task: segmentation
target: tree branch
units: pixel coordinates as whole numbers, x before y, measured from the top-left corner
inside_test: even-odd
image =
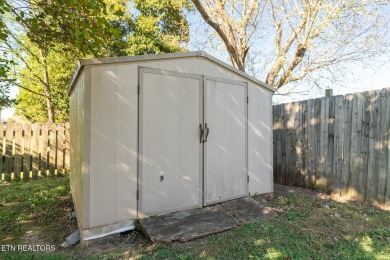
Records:
[[[45,85],[45,84],[42,78],[41,78],[36,74],[34,73],[33,69],[29,66],[27,62],[23,57],[23,56],[19,54],[20,53],[16,51],[11,47],[13,46],[10,46],[8,42],[4,43],[11,49],[14,50],[15,55],[21,60],[29,71],[33,73],[33,75],[41,84]]]
[[[273,86],[277,89],[284,85],[296,67],[302,60],[304,56],[307,49],[307,48],[305,45],[301,44],[299,44],[296,50],[296,52],[293,59],[288,67],[284,72],[277,83]]]
[[[216,23],[212,20],[208,13],[204,8],[202,4],[201,4],[199,0],[192,0],[192,1],[199,12],[205,21],[214,29],[215,29],[222,39],[227,46],[230,45],[227,37],[221,27]]]
[[[39,96],[45,97],[45,95],[37,92],[21,85],[21,84],[15,82],[11,83],[16,86],[32,93]]]

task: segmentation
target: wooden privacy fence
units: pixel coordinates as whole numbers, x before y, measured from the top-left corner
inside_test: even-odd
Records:
[[[69,173],[70,163],[70,150],[69,146],[70,142],[69,127],[69,123],[55,125],[57,124],[5,123],[7,124],[0,124],[0,133],[2,140],[0,148],[2,152],[0,160],[0,166],[1,180],[4,181],[34,179],[41,176],[54,176]]]
[[[274,159],[274,182],[281,184],[317,188],[355,199],[366,199],[390,205],[390,89],[384,89],[360,93],[350,94],[343,96],[334,96],[277,105],[273,106],[274,123],[273,127]]]

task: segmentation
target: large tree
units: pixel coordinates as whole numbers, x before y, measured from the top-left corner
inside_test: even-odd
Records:
[[[389,47],[389,19],[381,10],[388,1],[342,0],[335,1],[327,0],[259,0],[245,0],[241,1],[231,0],[192,0],[205,22],[215,29],[225,45],[233,65],[240,70],[245,70],[247,56],[251,48],[264,49],[272,48],[269,55],[262,57],[257,61],[267,64],[260,74],[264,76],[264,81],[278,89],[288,83],[301,80],[311,73],[323,69],[327,69],[348,62],[364,62],[387,51]],[[258,40],[259,34],[263,34],[262,39]]]
[[[187,0],[161,0],[157,1],[151,0],[132,0],[133,8],[124,10],[124,19],[113,21],[111,22],[112,26],[119,28],[121,36],[119,41],[110,41],[107,48],[109,52],[103,55],[136,55],[162,53],[184,51],[183,44],[188,41],[189,26],[185,16],[185,10],[191,6]]]
[[[184,9],[188,7],[188,2],[181,0],[149,1],[135,0],[133,9],[129,9],[127,0],[105,0],[107,8],[105,18],[116,33],[104,44],[100,44],[92,48],[90,54],[87,56],[71,44],[65,45],[58,42],[49,48],[43,48],[28,37],[24,35],[11,34],[12,41],[6,43],[22,65],[16,76],[18,80],[14,84],[19,86],[20,90],[17,100],[17,113],[23,115],[31,121],[43,122],[47,114],[46,121],[53,122],[63,121],[68,119],[69,104],[66,95],[67,85],[74,67],[76,57],[100,57],[143,54],[154,53],[173,52],[181,50],[182,43],[188,40],[188,26],[184,14]],[[95,36],[91,33],[87,41],[92,40]],[[62,68],[58,68],[60,63]]]
[[[77,57],[78,53],[69,51],[65,52],[61,51],[64,47],[53,48],[45,57],[45,64],[42,60],[38,46],[32,43],[25,43],[26,47],[28,48],[29,52],[24,61],[23,67],[18,71],[19,93],[17,96],[15,107],[17,114],[23,116],[28,120],[32,122],[38,122],[43,123],[52,121],[48,117],[48,107],[50,106],[53,122],[65,122],[69,120],[69,107],[67,95],[68,82],[72,75],[76,65],[74,61]],[[47,101],[47,95],[45,83],[45,77],[49,78],[50,92],[50,105]]]
[[[8,57],[4,57],[4,54],[0,54],[0,108],[4,108],[12,106],[13,102],[13,100],[10,96],[10,88],[13,83],[14,83],[14,79],[7,77],[10,73],[11,67],[12,64],[13,66],[13,61],[8,59],[6,58]]]
[[[52,102],[50,78],[48,72],[47,56],[53,48],[63,47],[62,51],[76,50],[83,55],[94,54],[111,39],[119,36],[117,29],[110,26],[109,22],[106,18],[108,9],[106,3],[102,0],[72,0],[68,1],[60,0],[53,0],[49,1],[41,0],[22,0],[18,1],[8,0],[0,0],[0,47],[4,54],[3,64],[3,68],[0,72],[0,78],[4,80],[8,84],[1,84],[1,92],[5,94],[2,98],[6,101],[10,101],[8,96],[10,83],[17,85],[21,88],[43,96],[46,102],[46,109],[49,122],[55,122],[54,108]],[[40,81],[43,87],[43,93],[38,93],[27,86],[21,85],[16,74],[10,72],[10,65],[17,64],[21,67],[28,66],[26,61],[30,56],[40,63],[43,69],[40,77]],[[122,15],[123,12],[114,8],[109,9],[118,15]],[[39,52],[35,53],[28,46],[36,46]]]
[[[105,0],[52,0],[48,1],[44,0],[0,0],[0,7],[0,40],[4,41],[8,39],[13,32],[13,28],[10,28],[9,20],[12,20],[20,28],[25,32],[30,40],[43,48],[53,47],[58,43],[70,45],[77,49],[83,53],[93,53],[97,47],[103,45],[113,37],[117,32],[110,24],[107,19],[107,6]],[[114,11],[116,15],[121,15],[124,13],[120,10],[116,10],[111,5],[109,10]]]

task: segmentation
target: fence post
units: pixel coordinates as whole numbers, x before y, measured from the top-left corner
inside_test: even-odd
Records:
[[[326,97],[330,97],[333,96],[333,89],[329,88],[327,89],[325,89],[325,95]]]

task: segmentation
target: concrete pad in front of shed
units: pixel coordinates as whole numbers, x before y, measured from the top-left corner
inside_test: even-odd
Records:
[[[255,200],[249,197],[245,197],[243,198],[237,199],[225,202],[221,204],[223,208],[237,218],[240,222],[244,223],[260,221],[265,219],[269,217],[276,216],[276,212],[269,207],[265,207]]]
[[[183,242],[208,235],[217,233],[228,230],[239,224],[239,221],[222,207],[218,205],[208,207],[182,211],[141,219],[140,222],[142,231],[154,242],[161,242],[168,243],[179,240]]]

